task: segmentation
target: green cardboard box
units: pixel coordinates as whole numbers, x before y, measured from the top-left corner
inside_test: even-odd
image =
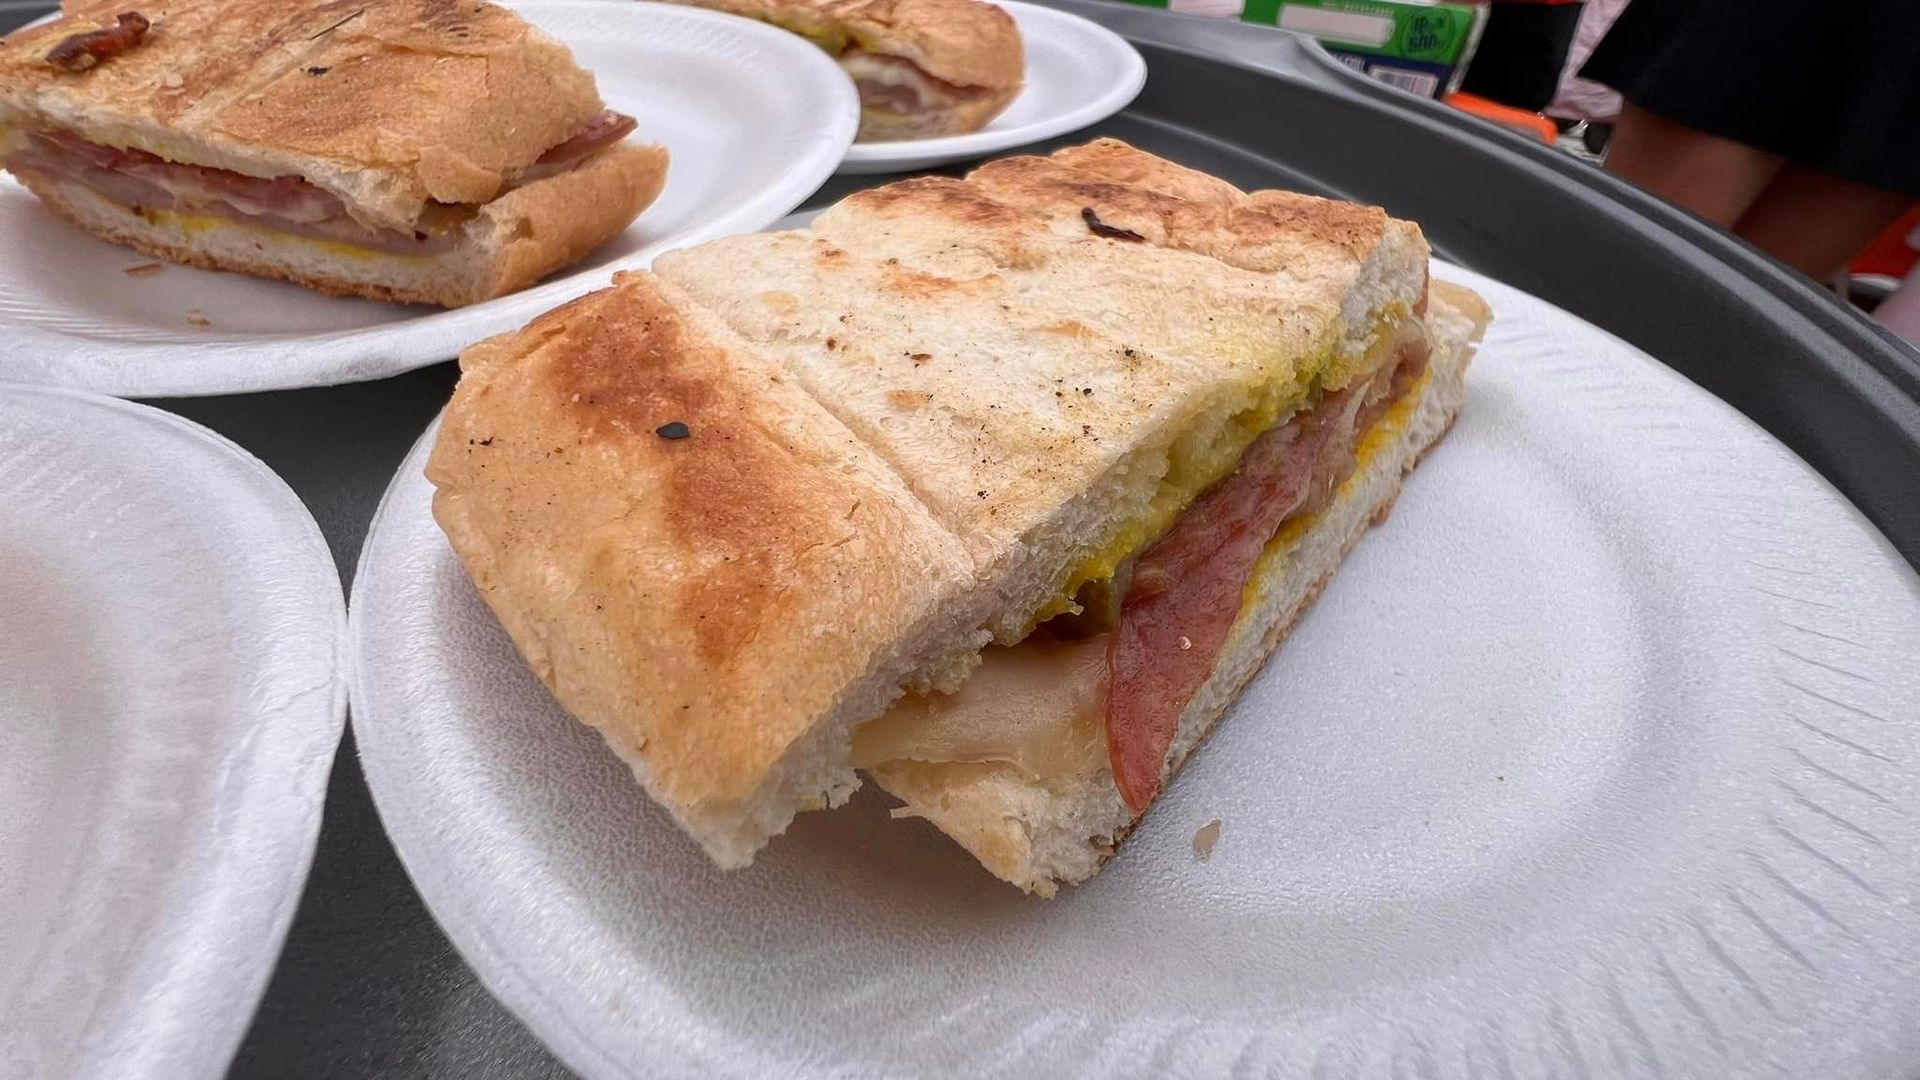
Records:
[[[1298,31],[1316,37],[1338,60],[1372,77],[1424,96],[1439,98],[1457,88],[1485,25],[1487,7],[1460,3],[1422,3],[1411,0],[1129,0],[1136,3],[1199,15],[1239,18],[1243,21]]]

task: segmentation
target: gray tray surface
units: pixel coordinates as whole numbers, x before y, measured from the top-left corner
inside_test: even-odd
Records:
[[[1920,366],[1911,352],[1794,276],[1700,224],[1546,150],[1359,79],[1289,34],[1108,4],[1054,0],[1133,37],[1149,59],[1148,89],[1126,113],[1060,143],[1109,134],[1247,187],[1285,187],[1371,200],[1423,223],[1439,254],[1547,297],[1650,351],[1760,421],[1826,474],[1882,528],[1910,561],[1920,562],[1920,501],[1910,497],[1920,466]],[[314,868],[274,978],[231,1072],[240,1077],[453,1076],[482,1078],[564,1076],[567,1071],[485,991],[428,915],[380,827],[349,736],[335,765]],[[349,584],[368,521],[398,462],[447,398],[456,376],[450,362],[379,383],[248,396],[156,402],[228,435],[280,472],[313,510]],[[832,182],[811,200],[818,205],[880,178]],[[0,26],[25,21],[37,5],[0,2]]]

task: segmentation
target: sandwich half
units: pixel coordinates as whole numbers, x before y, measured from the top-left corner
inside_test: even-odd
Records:
[[[1465,361],[1488,312],[1470,292],[1427,284],[1427,247],[1417,228],[1375,209],[1280,192],[1246,192],[1109,139],[1046,156],[1003,159],[960,179],[916,178],[853,195],[801,231],[730,238],[662,257],[654,267],[468,351],[429,466],[437,518],[476,584],[558,702],[602,733],[650,791],[722,866],[741,866],[800,810],[839,804],[867,774],[1009,882],[1040,895],[1092,876],[1248,680],[1462,405]]]
[[[56,214],[105,239],[175,262],[289,280],[323,292],[457,307],[512,292],[577,259],[624,229],[660,193],[668,163],[664,149],[626,142],[635,122],[604,107],[592,79],[559,43],[501,7],[443,0],[164,0],[129,13],[123,4],[69,3],[58,20],[11,34],[0,46],[0,162]]]
[[[674,0],[762,21],[804,36],[834,57],[854,82],[862,106],[858,141],[869,142],[925,138],[977,131],[1002,112],[1018,95],[1025,81],[1024,44],[1015,22],[1001,9],[982,0]]]

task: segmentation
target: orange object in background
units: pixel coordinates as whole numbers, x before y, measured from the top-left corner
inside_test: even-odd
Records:
[[[1446,96],[1443,101],[1450,106],[1502,125],[1551,146],[1555,143],[1557,130],[1552,121],[1539,114],[1500,104],[1474,94],[1458,92]]]
[[[1899,279],[1905,278],[1920,260],[1920,256],[1909,243],[1908,239],[1920,226],[1920,204],[1916,206],[1886,229],[1851,262],[1849,269],[1853,275],[1874,274]]]

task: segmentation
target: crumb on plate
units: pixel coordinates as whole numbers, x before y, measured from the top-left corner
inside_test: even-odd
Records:
[[[1203,861],[1207,861],[1219,839],[1222,823],[1220,819],[1214,819],[1199,829],[1193,837],[1193,848],[1197,857]]]

